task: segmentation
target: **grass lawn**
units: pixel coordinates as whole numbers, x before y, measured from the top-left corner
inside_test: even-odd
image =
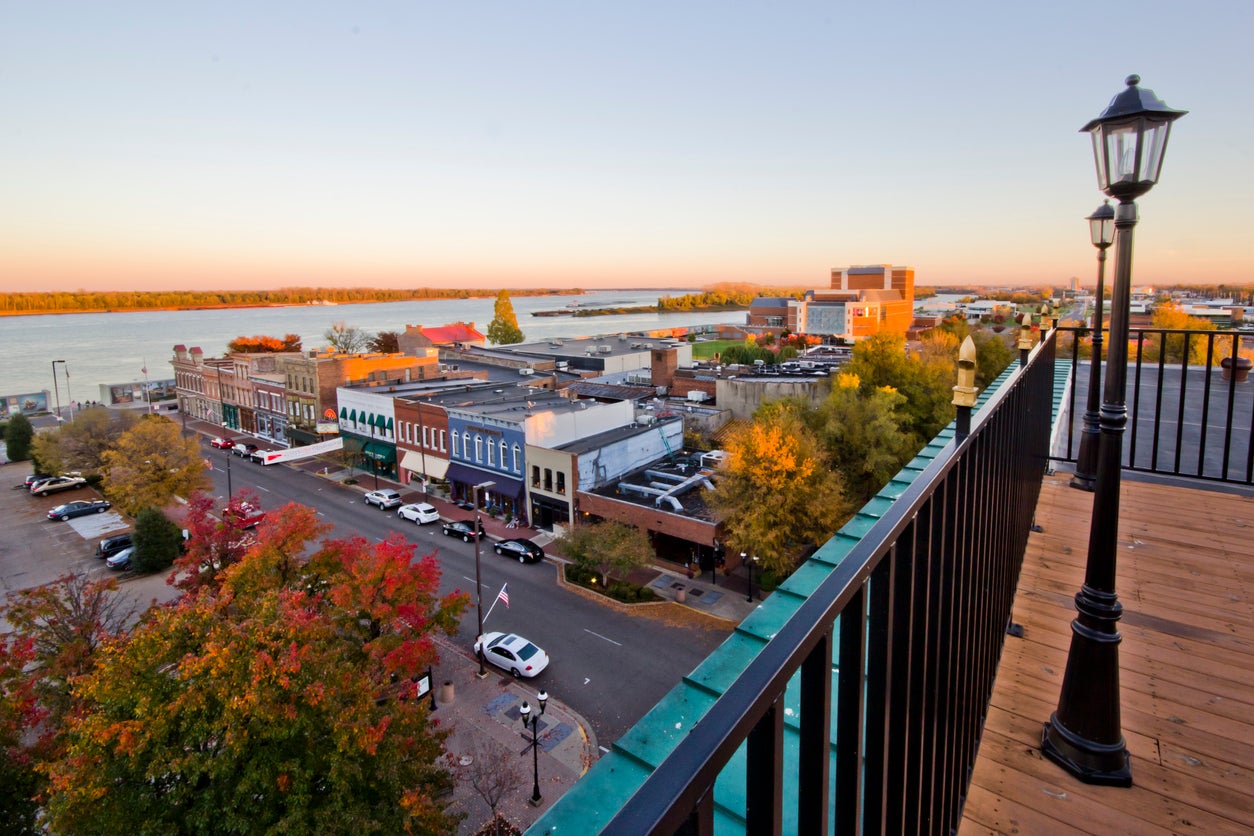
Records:
[[[692,344],[692,353],[694,359],[712,359],[715,353],[720,353],[730,346],[744,344],[744,340],[714,340],[698,342]]]

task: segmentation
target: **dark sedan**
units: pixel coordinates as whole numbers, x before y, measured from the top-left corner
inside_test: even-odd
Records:
[[[95,500],[91,501],[79,500],[57,506],[47,512],[47,519],[64,521],[71,518],[96,513],[103,513],[111,508],[111,503],[104,500]]]
[[[494,546],[495,554],[515,558],[521,563],[533,563],[542,561],[545,554],[543,548],[529,539],[521,538],[512,538],[499,541]]]
[[[475,526],[473,521],[466,521],[458,520],[456,521],[447,522],[442,525],[442,530],[445,535],[460,538],[465,542],[469,542],[476,539],[476,533]]]

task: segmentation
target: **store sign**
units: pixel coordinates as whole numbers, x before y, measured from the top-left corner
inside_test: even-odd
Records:
[[[339,431],[339,427],[338,423],[328,423],[318,422],[315,426],[315,432],[322,434],[337,434]]]

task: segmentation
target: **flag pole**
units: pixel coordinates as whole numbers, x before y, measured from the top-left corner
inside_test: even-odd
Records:
[[[505,592],[508,583],[506,582],[503,586],[497,597],[494,600],[487,613],[484,617],[485,622],[494,609],[497,602],[502,600],[502,596]],[[506,596],[507,606],[508,608],[508,599]]]

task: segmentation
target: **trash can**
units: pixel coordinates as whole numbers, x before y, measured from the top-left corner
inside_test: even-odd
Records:
[[[454,682],[447,680],[443,682],[440,691],[440,697],[439,701],[443,704],[451,704],[454,700]]]
[[[675,601],[678,603],[686,603],[686,599],[687,595],[685,587],[680,586],[676,591],[675,596]]]

